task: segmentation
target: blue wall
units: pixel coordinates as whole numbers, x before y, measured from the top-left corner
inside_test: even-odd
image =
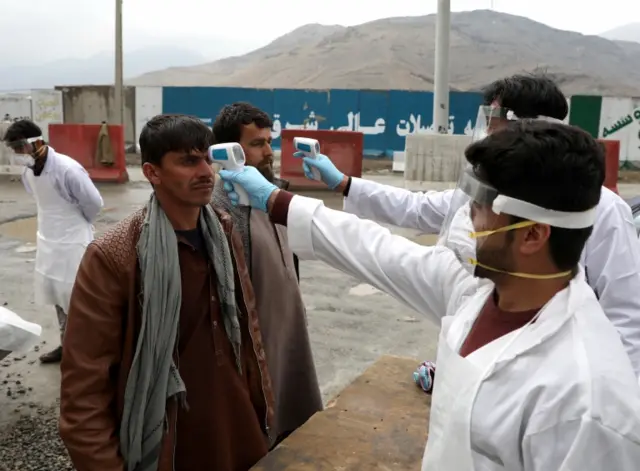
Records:
[[[393,151],[404,151],[404,136],[418,128],[424,129],[432,125],[433,96],[431,92],[355,90],[329,90],[323,91],[311,90],[192,87],[163,87],[163,113],[184,113],[194,115],[211,124],[223,106],[238,101],[249,102],[269,113],[274,120],[273,136],[275,149],[280,147],[279,129],[289,129],[305,125],[322,129],[344,129],[359,130],[365,134],[365,155],[369,157],[386,156],[391,158]],[[453,126],[454,134],[471,133],[481,101],[481,94],[466,92],[452,92],[450,96],[450,127]]]

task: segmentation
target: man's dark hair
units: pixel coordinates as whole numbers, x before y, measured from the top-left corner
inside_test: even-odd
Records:
[[[170,152],[190,152],[195,150],[203,152],[208,150],[209,146],[213,144],[213,134],[210,128],[197,117],[178,114],[165,114],[156,116],[147,122],[141,132],[139,141],[142,163],[148,162],[157,165],[161,165],[162,156]]]
[[[272,121],[268,114],[249,103],[243,102],[237,102],[222,108],[213,125],[213,132],[217,143],[240,142],[242,131],[242,125],[249,125],[253,123],[260,129],[268,128],[272,128]]]
[[[553,210],[571,212],[581,212],[591,209],[598,204],[605,175],[605,156],[602,146],[586,132],[573,126],[536,120],[512,121],[503,129],[468,147],[464,153],[475,173],[502,194]],[[552,227],[549,242],[550,254],[559,270],[572,270],[578,263],[585,244],[593,229],[568,229]],[[520,222],[521,218],[512,217],[513,222]]]
[[[550,78],[543,75],[515,75],[510,77],[495,81],[483,90],[483,103],[486,107],[497,101],[501,107],[511,110],[519,118],[535,118],[539,116],[545,116],[563,120],[568,116],[569,109],[567,100],[555,82]]]
[[[42,132],[39,126],[30,120],[23,119],[25,120],[19,120],[11,124],[7,130],[3,139],[7,143],[24,139],[28,139],[42,136]]]

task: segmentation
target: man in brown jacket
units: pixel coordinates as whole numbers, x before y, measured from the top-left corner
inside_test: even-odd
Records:
[[[256,297],[256,302],[275,399],[274,435],[279,442],[303,424],[316,412],[322,410],[322,402],[308,334],[306,314],[297,278],[297,259],[290,250],[285,227],[272,223],[268,216],[260,211],[252,211],[250,207],[236,207],[231,204],[219,181],[214,191],[214,205],[225,209],[230,213],[243,241],[245,255]],[[234,103],[223,108],[214,122],[213,131],[217,143],[239,142],[245,152],[247,164],[257,168],[266,179],[284,190],[289,183],[275,177],[273,166],[274,159],[271,144],[272,121],[266,113],[247,103]]]
[[[140,136],[143,171],[154,190],[146,207],[127,218],[89,245],[80,267],[72,295],[63,349],[60,433],[77,471],[246,471],[264,456],[275,437],[272,432],[274,403],[254,294],[240,237],[232,227],[231,217],[209,206],[215,179],[207,151],[214,138],[211,131],[199,119],[180,115],[159,115],[147,123]]]

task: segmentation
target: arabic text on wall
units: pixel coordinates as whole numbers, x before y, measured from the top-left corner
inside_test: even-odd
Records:
[[[614,134],[633,123],[634,122],[640,123],[640,108],[636,108],[633,112],[626,115],[617,120],[613,125],[603,128],[602,136],[605,138]]]
[[[366,135],[375,135],[384,134],[387,129],[387,124],[383,118],[377,118],[372,125],[368,126],[361,124],[361,117],[359,112],[355,113],[350,111],[346,116],[347,124],[338,127],[337,129],[332,126],[328,130],[353,131],[361,132]],[[319,129],[319,122],[324,121],[324,118],[316,115],[312,110],[302,124],[295,124],[288,121],[282,124],[280,113],[274,113],[273,118],[272,139],[278,139],[283,129],[292,130],[315,130]],[[409,134],[420,133],[435,133],[434,125],[423,125],[421,115],[410,114],[408,119],[399,120],[394,130],[397,135],[403,137]],[[455,134],[455,129],[454,124],[455,120],[455,116],[449,116],[448,134]],[[473,128],[469,119],[462,133],[469,135],[473,135]]]

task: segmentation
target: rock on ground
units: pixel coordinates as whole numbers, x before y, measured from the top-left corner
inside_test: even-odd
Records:
[[[58,429],[58,419],[59,415],[58,406],[44,408],[32,403],[27,405],[31,409],[30,413],[22,415],[18,420],[0,432],[0,471],[58,471],[73,470],[68,454],[59,436]]]

